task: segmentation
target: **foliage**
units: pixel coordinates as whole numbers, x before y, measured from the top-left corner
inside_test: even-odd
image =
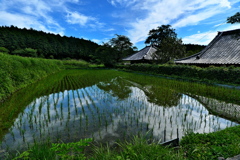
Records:
[[[75,68],[79,68],[88,67],[89,65],[89,63],[83,60],[63,60],[62,62],[66,69],[72,68],[71,69]]]
[[[236,14],[232,16],[227,18],[227,23],[231,23],[232,24],[236,23],[240,23],[240,12],[237,12]]]
[[[92,155],[90,159],[95,159],[116,160],[130,160],[134,159],[143,160],[147,159],[162,160],[177,159],[179,160],[184,159],[180,151],[176,151],[172,148],[165,147],[156,142],[151,142],[148,140],[143,136],[134,136],[132,140],[123,142],[117,143],[117,146],[114,148],[110,148],[108,145],[104,147],[105,146],[96,146]]]
[[[186,48],[186,55],[184,56],[190,56],[199,52],[203,50],[206,46],[205,45],[191,44],[184,44],[184,45]]]
[[[37,50],[35,49],[30,48],[26,48],[24,49],[18,49],[13,51],[12,54],[17,55],[19,55],[25,57],[37,57]]]
[[[118,61],[122,58],[133,53],[133,49],[132,46],[133,44],[131,43],[129,38],[123,35],[120,35],[116,34],[116,38],[113,38],[109,40],[108,44],[112,47],[117,51],[119,52],[116,52],[116,61]]]
[[[218,157],[222,157],[226,158],[236,156],[234,155],[240,154],[240,127],[238,126],[236,127],[228,128],[224,130],[213,133],[206,134],[190,133],[181,140],[181,145],[185,153],[187,158],[190,159],[194,160],[194,159],[198,160],[205,159],[218,159]]]
[[[219,156],[229,157],[239,153],[239,127],[228,129],[225,132],[215,133],[219,135],[214,135],[214,133],[210,136],[207,134],[198,137],[198,134],[195,134],[187,140],[182,142],[183,150],[175,151],[170,148],[161,147],[158,143],[150,143],[146,139],[142,140],[135,136],[134,141],[118,143],[116,148],[101,147],[95,148],[91,155],[83,153],[89,159],[184,159],[185,157],[191,159],[212,159]],[[167,87],[169,85],[173,87],[177,90],[178,88],[183,94],[185,90],[189,94],[196,92],[209,96],[212,95],[220,95],[225,96],[232,95],[236,95],[235,99],[239,100],[239,92],[233,90],[233,94],[227,89],[194,83],[178,82],[174,80],[163,79],[156,77],[152,77],[143,75],[129,74],[121,71],[121,78],[128,78],[132,81],[144,84],[150,84],[154,85],[158,83],[163,84]],[[70,90],[74,85],[80,86],[93,85],[97,81],[107,77],[106,75],[113,77],[120,74],[120,73],[112,70],[92,70],[91,74],[94,78],[90,76],[88,70],[76,70],[74,71],[70,70],[66,74],[64,70],[59,77],[53,77],[49,82],[53,81],[59,84],[54,88],[46,82],[45,83],[48,87],[47,89],[49,93],[58,92],[62,89],[60,87],[64,84],[57,80],[68,79],[70,83],[66,83]],[[48,146],[39,146],[34,148],[36,149],[31,148],[26,152],[22,154],[22,158],[31,156],[37,159],[57,159],[56,156],[55,151],[59,149],[58,153],[61,153],[61,147],[55,150],[50,150],[50,148],[54,146],[46,145]],[[80,82],[70,78],[76,76],[76,72],[81,75],[77,78],[85,78],[84,82]],[[66,155],[68,156],[77,155],[75,153]],[[160,88],[156,88],[155,91],[160,90]],[[165,89],[161,92],[167,92]],[[62,88],[63,92],[66,88]],[[82,156],[81,152],[79,156]],[[173,95],[175,95],[173,91]],[[46,85],[39,85],[42,86]]]
[[[50,33],[46,33],[42,31],[38,31],[33,29],[25,29],[27,28],[22,29],[12,26],[8,27],[3,25],[0,29],[0,47],[4,47],[8,49],[12,53],[13,51],[19,55],[20,54],[25,53],[26,49],[24,48],[33,48],[37,50],[37,57],[46,58],[64,59],[68,57],[72,59],[83,59],[89,61],[90,59],[90,55],[94,53],[99,46],[99,45],[91,41],[77,38],[71,37],[62,36]],[[30,55],[25,55],[28,56]]]
[[[225,83],[240,84],[240,79],[238,75],[240,74],[240,68],[238,67],[231,67],[233,66],[227,67],[216,67],[212,66],[205,68],[197,67],[197,66],[177,65],[172,65],[167,64],[159,65],[139,64],[135,64],[131,65],[119,66],[117,67],[122,68],[130,70],[144,72],[158,74],[172,76],[178,76],[182,78],[188,78],[199,81],[210,81],[220,83]]]
[[[53,143],[50,145],[46,143],[47,144],[36,144],[33,146],[28,150],[21,153],[12,160],[25,159],[69,159],[86,159],[86,155],[85,157],[84,152],[85,147],[89,146],[89,143],[92,142],[92,139],[88,138],[84,139],[81,139],[81,140],[77,142],[67,143]]]
[[[4,47],[0,47],[0,53],[9,53],[9,50],[8,49]]]
[[[130,141],[121,142],[115,143],[114,147],[110,147],[109,145],[97,145],[89,147],[90,153],[92,153],[87,155],[83,150],[88,146],[92,139],[84,139],[74,143],[61,143],[52,145],[44,144],[36,144],[28,150],[23,152],[14,158],[14,160],[23,159],[58,159],[57,155],[64,159],[92,159],[96,160],[100,159],[111,160],[141,159],[154,159],[159,160],[180,159],[200,160],[211,159],[218,159],[218,157],[222,157],[226,158],[236,156],[234,155],[240,154],[240,128],[238,125],[237,127],[233,127],[220,131],[212,133],[204,134],[192,133],[188,133],[180,142],[180,148],[177,150],[173,148],[165,147],[156,142],[151,142],[142,136],[136,136]],[[69,150],[70,152],[75,148],[74,152],[75,154],[69,154]],[[76,154],[78,152],[81,154]]]
[[[182,44],[182,40],[181,39],[169,38],[165,38],[159,46],[159,47],[157,51],[154,55],[159,63],[165,63],[170,61],[174,59],[178,59],[179,58],[184,57],[185,53],[185,48]]]
[[[145,42],[147,44],[149,44],[154,45],[159,47],[163,41],[164,40],[167,38],[171,38],[175,39],[177,38],[177,34],[175,33],[175,29],[171,28],[171,25],[161,25],[163,26],[158,26],[157,29],[154,29],[150,30],[148,35],[149,35]]]
[[[89,146],[89,143],[93,141],[92,140],[91,138],[87,138],[85,139],[81,139],[81,140],[77,142],[67,143],[52,143],[52,147],[50,149],[56,152],[57,155],[64,159],[68,159],[77,158],[84,159],[86,158],[83,152],[86,146]]]
[[[97,61],[97,63],[103,63],[105,67],[113,67],[115,64],[118,58],[117,58],[118,56],[116,51],[112,48],[106,44],[102,46],[98,48],[97,48],[96,52],[96,56],[95,58]]]
[[[177,34],[175,33],[175,29],[171,28],[171,26],[169,25],[164,25],[157,27],[157,29],[153,29],[149,31],[149,35],[145,42],[146,44],[150,44],[156,46],[158,49],[153,56],[153,59],[157,59],[159,63],[165,63],[173,59],[178,58],[184,57],[185,53],[185,48],[182,43],[182,40],[177,38]]]
[[[26,58],[4,54],[0,54],[0,100],[4,99],[5,98],[17,90],[26,86],[33,82],[42,78],[50,74],[60,70],[62,66],[62,62],[54,60],[49,60],[33,58]]]
[[[37,144],[26,151],[22,153],[18,156],[14,158],[14,160],[23,159],[58,159],[57,155],[62,159],[89,159],[96,160],[100,159],[109,160],[115,160],[138,159],[154,159],[159,160],[180,159],[178,160],[184,159],[182,155],[181,151],[176,151],[172,148],[164,147],[160,145],[156,142],[149,143],[149,141],[143,137],[135,136],[131,142],[127,142],[116,143],[116,148],[110,148],[109,145],[105,146],[102,145],[98,146],[91,146],[91,154],[86,155],[84,152],[84,148],[86,148],[92,140],[90,139],[83,139],[78,142],[72,143],[56,143],[51,146],[46,144],[45,145]],[[73,152],[75,154],[68,154]]]

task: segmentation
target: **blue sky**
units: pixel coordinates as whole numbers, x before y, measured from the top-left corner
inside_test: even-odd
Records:
[[[240,24],[226,24],[226,18],[233,15],[237,12],[240,12],[240,0],[0,0],[0,26],[8,26],[13,25],[22,28],[31,28],[57,34],[87,39],[101,44],[116,36],[114,34],[124,35],[130,38],[131,42],[140,49],[145,46],[144,42],[148,35],[149,30],[165,24],[170,24],[176,31],[178,37],[182,39],[184,43],[201,44],[207,45],[216,35],[218,31],[230,30],[240,28]]]

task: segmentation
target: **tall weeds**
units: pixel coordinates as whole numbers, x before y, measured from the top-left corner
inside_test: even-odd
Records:
[[[18,56],[14,56],[1,53],[0,54],[0,100],[4,99],[17,90],[26,86],[46,76],[55,72],[59,71],[63,65],[61,61],[51,60],[42,59],[36,58],[26,58]]]

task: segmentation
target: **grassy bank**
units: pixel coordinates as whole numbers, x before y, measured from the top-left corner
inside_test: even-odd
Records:
[[[157,74],[165,76],[169,76],[177,78],[181,78],[197,81],[201,81],[213,83],[238,84],[236,85],[240,84],[240,75],[239,77],[240,71],[240,67],[232,67],[234,66],[228,67],[216,67],[212,66],[205,68],[203,68],[195,66],[179,65],[175,65],[171,64],[172,65],[166,64],[162,65],[146,64],[136,64],[132,65],[118,65],[117,68],[128,70],[141,72],[153,74]]]
[[[18,56],[14,56],[6,54],[0,53],[0,100],[3,100],[14,92],[50,74],[54,73],[58,71],[63,67],[63,63],[60,61],[43,59],[35,58],[26,58]]]
[[[72,60],[62,60],[64,61],[36,58],[30,58],[11,55],[0,53],[0,101],[2,101],[14,92],[26,86],[51,74],[59,71],[63,69],[83,68],[88,67],[89,67],[89,63],[84,61]]]
[[[181,140],[180,147],[177,148],[165,147],[156,142],[150,142],[142,136],[135,136],[129,143],[128,141],[115,143],[111,148],[109,145],[97,145],[89,142],[92,141],[88,139],[73,143],[58,143],[60,144],[52,143],[36,144],[31,147],[27,151],[20,153],[16,155],[10,155],[7,157],[11,160],[14,156],[16,160],[22,158],[31,159],[57,159],[61,158],[68,159],[73,159],[110,160],[140,159],[173,160],[177,159],[179,160],[184,159],[189,160],[193,160],[218,159],[218,157],[222,157],[226,158],[236,156],[234,155],[240,154],[240,126],[236,127],[228,128],[227,129],[213,133],[206,134],[202,134],[190,133]]]

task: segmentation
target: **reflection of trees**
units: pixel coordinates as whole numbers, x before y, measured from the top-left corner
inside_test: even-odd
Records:
[[[99,88],[111,94],[112,96],[117,97],[120,99],[124,99],[129,97],[129,95],[131,92],[131,90],[128,84],[129,84],[129,82],[122,79],[123,78],[118,77],[116,78],[115,78],[109,81],[101,82],[97,85]]]
[[[176,91],[171,89],[167,87],[164,87],[156,85],[142,85],[135,82],[129,81],[127,81],[133,85],[131,86],[137,87],[143,91],[147,97],[149,102],[152,103],[156,104],[160,106],[166,107],[170,107],[177,106],[179,103],[182,97],[182,94],[177,92]]]
[[[177,106],[182,96],[183,95],[169,88],[160,86],[146,85],[144,86],[134,82],[123,79],[119,77],[118,77],[108,81],[102,82],[97,85],[99,88],[111,94],[112,96],[117,97],[120,99],[124,99],[128,97],[131,92],[130,86],[136,87],[140,89],[144,92],[147,97],[149,102],[152,103],[156,104],[160,106],[166,107],[170,107]]]
[[[225,119],[227,119],[235,122],[240,123],[240,105],[235,104],[231,103],[227,103],[223,101],[219,101],[219,100],[202,96],[195,95],[191,95],[191,97],[192,97],[198,101],[200,103],[208,110],[210,114],[221,117]]]
[[[179,103],[182,97],[182,94],[179,93],[172,89],[158,86],[144,86],[144,89],[143,89],[148,98],[148,101],[152,103],[154,103],[160,106],[166,107],[170,107],[177,106]]]

